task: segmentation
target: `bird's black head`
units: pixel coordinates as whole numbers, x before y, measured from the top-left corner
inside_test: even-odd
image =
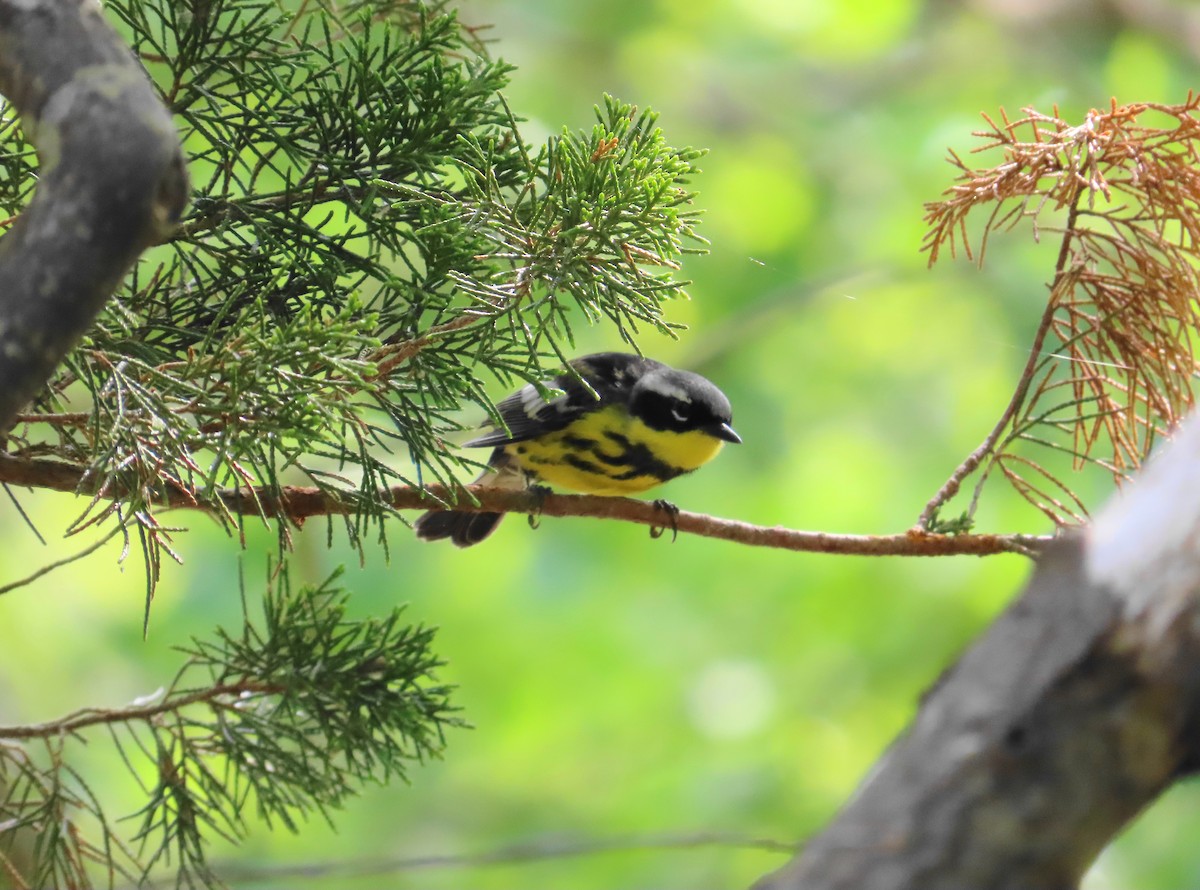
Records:
[[[710,381],[695,373],[659,366],[648,371],[640,378],[631,391],[629,403],[629,412],[653,429],[677,432],[703,431],[716,438],[733,443],[740,443],[741,439],[731,426],[732,410],[728,398]]]

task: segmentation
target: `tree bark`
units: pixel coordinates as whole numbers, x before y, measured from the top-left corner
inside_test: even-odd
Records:
[[[33,200],[0,241],[0,440],[7,434],[20,410],[33,398],[71,347],[82,337],[139,254],[176,221],[186,203],[187,183],[180,144],[169,115],[134,56],[103,20],[96,0],[0,0],[0,90],[20,115],[22,127],[39,154],[39,180]],[[18,883],[17,873],[31,872],[37,838],[27,829],[6,838],[0,884]]]
[[[0,0],[0,91],[13,103],[40,160],[39,182],[33,200],[0,241],[0,436],[10,428],[18,411],[39,391],[68,350],[78,342],[142,250],[158,239],[182,211],[188,194],[181,149],[172,121],[139,63],[102,17],[96,0]]]
[[[1059,890],[1076,887],[1088,866],[1123,826],[1196,763],[1200,705],[1200,420],[1193,416],[1125,493],[1111,501],[1090,528],[1050,545],[1023,594],[928,692],[912,724],[882,758],[843,810],[791,863],[754,885],[759,890]]]

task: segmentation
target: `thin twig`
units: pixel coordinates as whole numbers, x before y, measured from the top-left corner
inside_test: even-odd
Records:
[[[119,526],[111,530],[108,534],[84,549],[72,555],[51,563],[40,568],[25,578],[0,586],[0,596],[26,586],[56,569],[86,557],[106,544],[114,537],[125,532],[123,527]]]
[[[61,737],[89,727],[99,725],[149,721],[164,714],[176,712],[191,705],[203,702],[213,702],[225,696],[239,696],[249,692],[258,694],[280,692],[279,688],[258,682],[244,681],[236,683],[219,684],[211,687],[173,696],[169,695],[157,704],[132,706],[114,709],[86,708],[47,723],[4,727],[0,725],[0,739],[20,740]]]
[[[43,413],[21,414],[16,415],[15,423],[41,423],[60,426],[84,426],[91,422],[94,415],[90,412],[72,412],[70,413]]]
[[[376,372],[368,379],[385,378],[397,367],[441,337],[467,327],[485,317],[477,314],[465,313],[447,322],[433,327],[423,335],[396,345],[382,348],[371,358],[379,362]]]
[[[695,832],[563,841],[559,839],[519,843],[480,853],[431,855],[370,860],[347,860],[272,867],[256,867],[233,864],[213,868],[225,880],[241,885],[284,880],[314,880],[332,877],[347,879],[378,876],[416,870],[474,868],[544,862],[551,860],[648,851],[691,850],[710,847],[761,851],[795,856],[801,845],[771,839],[713,832]]]
[[[937,511],[956,495],[962,483],[980,464],[994,453],[998,442],[1023,405],[1042,358],[1044,342],[1051,329],[1055,315],[1060,307],[1055,297],[1064,277],[1070,257],[1070,247],[1079,210],[1079,202],[1085,191],[1078,190],[1069,211],[1056,264],[1051,294],[1030,347],[1029,356],[1010,400],[994,427],[983,441],[955,470],[924,508],[917,521],[917,529],[928,529]]]
[[[561,517],[572,516],[619,520],[660,528],[673,526],[677,531],[743,544],[806,552],[882,556],[992,555],[1002,553],[1034,555],[1051,539],[1034,535],[936,534],[917,529],[890,535],[835,534],[758,525],[680,510],[673,522],[655,503],[620,497],[554,494],[542,498],[530,493],[471,486],[456,488],[430,485],[423,488],[399,486],[373,493],[374,497],[394,510],[427,509],[441,503],[454,503],[457,510],[513,512]],[[173,488],[164,492],[158,503],[165,507],[283,519],[300,524],[310,517],[351,514],[361,509],[362,493],[285,485],[277,490],[261,488],[223,489],[205,497],[194,491]],[[0,482],[92,495],[81,467],[52,461],[22,461],[0,455]],[[123,493],[106,489],[104,497],[119,499]]]

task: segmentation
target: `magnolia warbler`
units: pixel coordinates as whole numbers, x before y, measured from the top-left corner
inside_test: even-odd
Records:
[[[540,481],[585,494],[623,495],[641,492],[696,469],[713,458],[725,442],[742,442],[731,425],[732,414],[729,400],[715,385],[702,376],[632,354],[600,352],[570,361],[568,369],[541,388],[530,383],[497,404],[501,425],[466,443],[465,447],[494,447],[487,469],[475,482],[498,488],[521,489]],[[497,527],[503,513],[432,510],[419,517],[414,526],[418,537],[427,540],[451,539],[460,548],[479,543]],[[550,388],[562,393],[548,399],[541,394]]]

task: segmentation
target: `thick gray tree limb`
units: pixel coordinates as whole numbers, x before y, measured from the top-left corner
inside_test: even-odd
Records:
[[[11,102],[40,158],[39,181],[32,202],[0,240],[0,441],[7,433],[19,411],[34,397],[69,349],[79,340],[143,249],[158,239],[182,211],[188,194],[181,149],[170,117],[133,55],[102,19],[97,0],[0,0],[0,92]],[[8,841],[5,860],[19,872],[32,863],[36,837],[27,830]]]
[[[1197,767],[1200,723],[1200,417],[1192,417],[1125,493],[1112,501],[1086,531],[1049,547],[1026,590],[927,695],[912,725],[891,747],[839,815],[795,860],[757,884],[758,890],[1058,890],[1076,887],[1084,871],[1114,835],[1181,775]]]
[[[97,0],[0,0],[0,91],[13,103],[40,158],[39,184],[31,204],[0,241],[0,436],[11,427],[16,414],[37,392],[66,353],[79,340],[142,250],[159,239],[184,208],[187,190],[180,145],[170,117],[136,59],[103,19]]]

